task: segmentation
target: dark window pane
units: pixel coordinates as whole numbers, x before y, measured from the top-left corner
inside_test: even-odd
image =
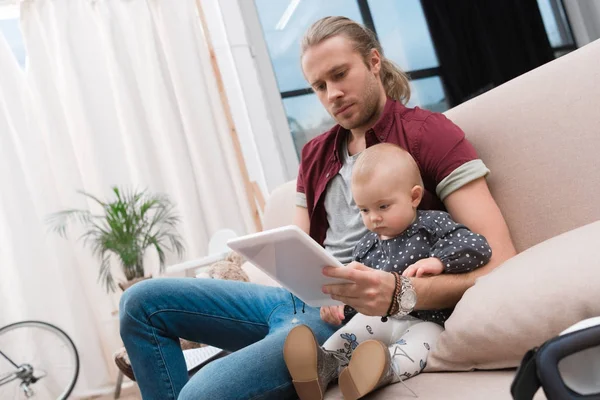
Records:
[[[362,20],[356,0],[290,0],[286,1],[262,0],[255,0],[256,6],[275,73],[280,91],[282,92],[304,88],[309,86],[305,80],[300,65],[300,42],[305,32],[310,25],[322,17],[336,15],[343,15],[362,24]]]
[[[569,49],[564,49],[566,50],[560,50],[554,51],[554,54],[555,58],[559,58],[571,52],[573,50]]]
[[[395,62],[406,71],[431,68],[439,65],[424,14],[419,0],[369,0],[368,2],[378,36],[386,56]]]

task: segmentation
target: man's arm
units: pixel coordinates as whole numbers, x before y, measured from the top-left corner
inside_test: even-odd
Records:
[[[310,220],[307,208],[297,205],[295,208],[295,212],[294,216],[293,223],[302,229],[305,233],[309,234],[310,226]]]
[[[474,232],[484,236],[492,249],[492,258],[488,264],[478,269],[468,273],[452,275],[448,274],[422,278],[412,278],[413,285],[417,293],[417,309],[438,309],[452,307],[458,302],[466,290],[472,286],[477,278],[490,272],[503,262],[516,254],[507,225],[496,203],[491,194],[484,178],[479,178],[448,195],[444,201],[446,207],[453,219],[457,222],[465,225]]]

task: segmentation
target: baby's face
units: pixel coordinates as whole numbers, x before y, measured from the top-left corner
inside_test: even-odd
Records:
[[[386,240],[397,236],[407,229],[414,220],[416,216],[416,212],[412,197],[412,186],[408,185],[397,185],[373,175],[373,178],[366,182],[356,183],[353,182],[352,190],[354,199],[361,213],[362,218],[365,225],[369,230],[378,234],[381,239]]]

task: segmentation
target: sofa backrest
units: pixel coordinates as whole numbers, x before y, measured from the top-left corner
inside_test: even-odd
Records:
[[[519,77],[447,112],[447,116],[463,129],[490,170],[488,184],[505,217],[518,252],[556,235],[600,219],[600,41],[596,41],[580,49]]]
[[[263,217],[263,227],[265,230],[292,224],[295,208],[296,182],[294,179],[293,181],[289,181],[273,190],[266,202]]]
[[[518,252],[556,235],[600,219],[600,44],[599,40],[509,82],[448,111],[446,115],[463,129],[490,170],[488,184],[506,219]],[[274,191],[267,202],[264,219],[265,229],[293,223],[295,182],[288,182]]]

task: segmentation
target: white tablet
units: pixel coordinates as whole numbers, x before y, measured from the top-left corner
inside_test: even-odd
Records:
[[[294,224],[229,240],[227,244],[233,250],[244,256],[253,264],[259,268],[310,306],[316,307],[342,304],[321,291],[323,285],[333,283],[346,283],[350,281],[327,277],[322,274],[322,268],[326,266],[343,267],[343,265],[308,235]]]

